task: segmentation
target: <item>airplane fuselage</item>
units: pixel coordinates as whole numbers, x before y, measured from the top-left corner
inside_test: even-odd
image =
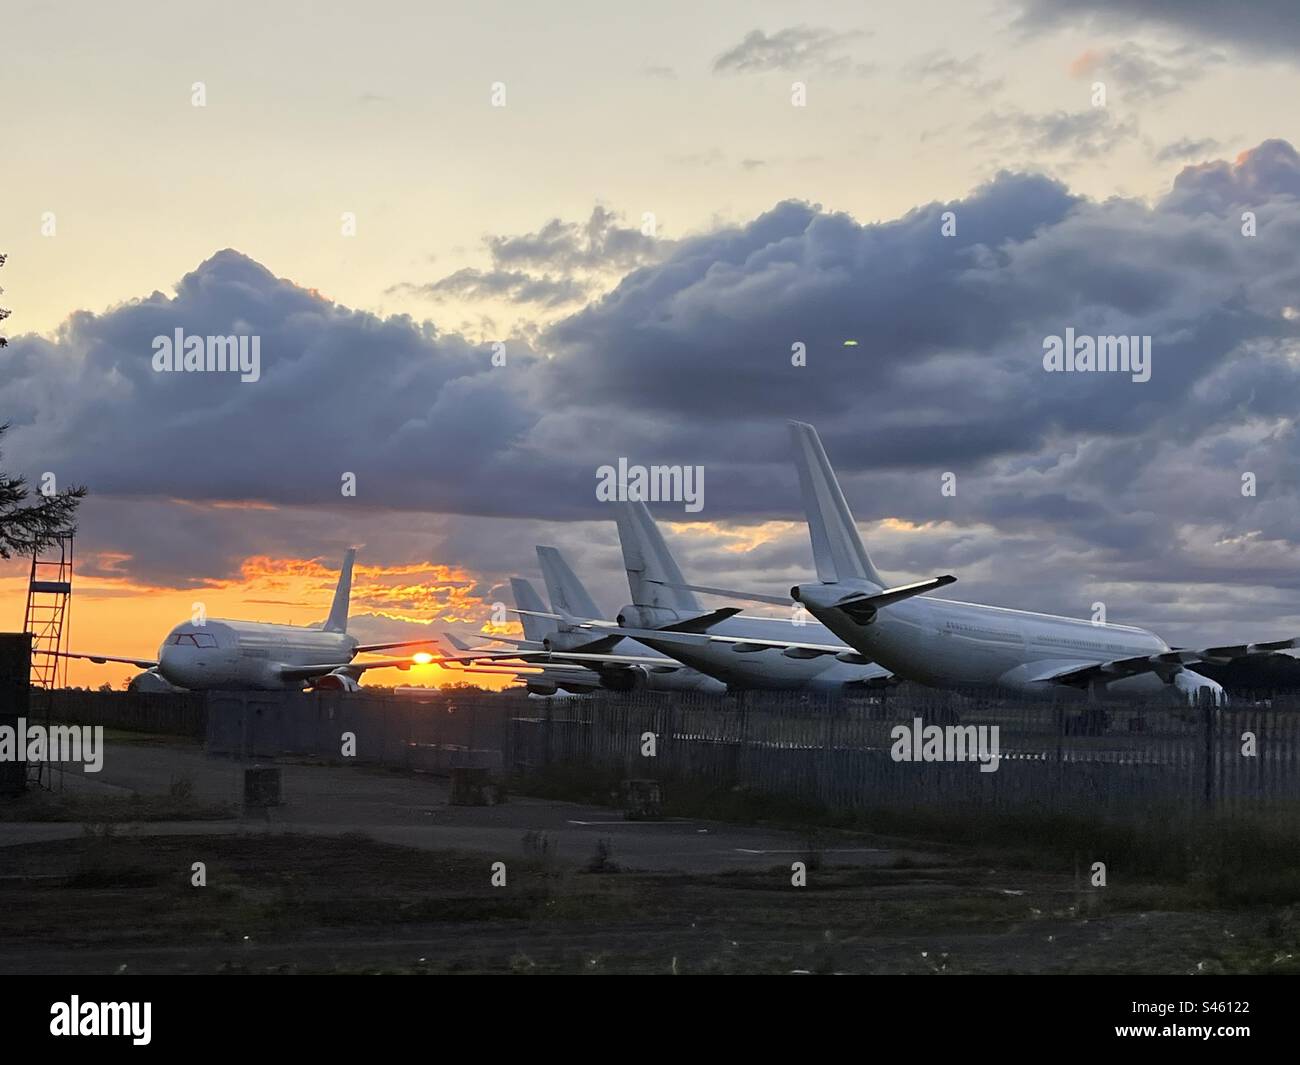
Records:
[[[289,625],[213,619],[201,625],[185,622],[172,629],[160,648],[156,672],[172,685],[192,690],[301,690],[309,682],[282,678],[280,668],[350,661],[356,653],[357,639],[351,635]]]
[[[736,643],[674,640],[669,637],[657,640],[647,635],[640,638],[643,643],[725,683],[729,690],[791,690],[836,692],[848,686],[887,677],[890,671],[876,664],[853,664],[842,661],[832,654],[803,657],[788,655],[780,648],[754,648]],[[740,614],[709,628],[709,634],[729,637],[833,645],[843,642],[823,625],[813,620],[800,621]],[[625,606],[619,616],[632,617],[637,607]]]
[[[1162,637],[1140,628],[929,597],[910,598],[881,608],[871,621],[858,621],[834,603],[855,591],[877,592],[881,589],[868,582],[856,580],[832,584],[804,585],[798,589],[801,602],[837,636],[900,677],[933,687],[952,688],[983,686],[1026,692],[1060,688],[1044,680],[1048,674],[1084,665],[1159,654],[1171,650]],[[1188,685],[1218,688],[1217,684],[1184,668],[1182,680],[1173,685],[1153,671],[1118,677],[1105,683],[1106,693],[1123,696],[1147,696],[1174,688],[1185,693]]]

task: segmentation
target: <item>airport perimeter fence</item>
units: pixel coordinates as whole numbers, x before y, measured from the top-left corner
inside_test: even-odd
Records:
[[[51,692],[50,713],[55,721],[125,730],[202,738],[206,735],[207,703],[204,693],[164,693],[117,691],[107,692],[72,689],[57,689]]]
[[[844,810],[879,808],[984,808],[1126,818],[1172,809],[1187,812],[1300,812],[1300,708],[1290,702],[1239,700],[1235,707],[1101,704],[979,698],[921,689],[879,700],[831,703],[770,693],[732,701],[654,696],[551,700],[547,714],[514,720],[511,755],[516,765],[586,764],[621,770],[629,776],[660,777],[720,788],[745,788]],[[647,734],[654,734],[654,758],[642,754]],[[991,752],[996,735],[996,769],[979,755]]]
[[[904,688],[876,697],[837,701],[771,692],[724,698],[646,692],[532,700],[521,693],[432,692],[418,696],[375,693],[211,693],[205,697],[158,695],[129,699],[84,692],[64,720],[168,729],[188,730],[202,714],[208,752],[251,760],[294,757],[340,764],[357,763],[442,773],[457,767],[531,771],[568,766],[721,789],[747,789],[846,811],[885,807],[1020,810],[1125,818],[1150,816],[1160,807],[1190,812],[1300,812],[1300,705],[1293,696],[1255,699],[1238,696],[1231,707],[1091,703],[986,697]],[[980,771],[990,765],[996,737],[997,770]],[[898,730],[918,730],[916,740]]]

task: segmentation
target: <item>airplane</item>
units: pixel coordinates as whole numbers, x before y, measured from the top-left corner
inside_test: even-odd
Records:
[[[839,694],[883,688],[898,683],[892,674],[840,641],[820,623],[804,617],[784,619],[739,614],[719,620],[701,606],[681,572],[645,502],[616,503],[616,521],[632,602],[618,612],[615,633],[625,635],[725,683],[729,691],[752,690],[819,691]],[[691,631],[702,617],[717,621],[705,631]]]
[[[789,594],[845,642],[900,677],[930,686],[957,690],[992,687],[1018,693],[1065,693],[1096,697],[1145,698],[1165,694],[1182,701],[1227,704],[1222,685],[1188,667],[1199,662],[1220,663],[1300,646],[1298,639],[1197,649],[1173,648],[1158,635],[1141,628],[935,598],[926,595],[957,580],[950,575],[893,587],[872,564],[816,430],[805,423],[791,422],[796,461],[818,580],[793,586]],[[787,602],[779,597],[710,589],[716,593],[766,602]]]
[[[509,651],[470,650],[457,657],[439,659],[440,664],[456,661],[470,662],[480,669],[483,662],[514,662],[529,666],[583,666],[598,679],[600,688],[620,692],[642,690],[724,694],[726,684],[617,633],[594,632],[580,622],[597,616],[598,610],[584,586],[556,548],[538,546],[537,551],[552,610],[544,610],[538,596],[531,607],[517,606],[515,612],[525,619],[525,641],[503,640],[519,644],[541,644],[541,646]],[[558,686],[571,690],[570,680],[585,687],[586,676],[572,674]],[[532,591],[531,586],[515,578],[512,583],[518,605],[522,586]],[[529,625],[546,621],[556,623],[549,627],[534,627],[530,638]],[[547,681],[532,682],[540,694]]]
[[[459,668],[465,672],[491,674],[515,674],[531,695],[550,696],[562,691],[568,694],[588,694],[603,687],[599,673],[584,665],[559,662],[528,662],[515,666],[462,664]],[[514,601],[519,610],[524,631],[523,639],[495,634],[474,634],[480,639],[510,644],[521,650],[545,650],[545,638],[553,628],[543,617],[546,607],[533,585],[525,579],[512,577],[510,581]],[[474,648],[450,632],[442,634],[457,651],[490,653],[492,649],[483,647]],[[445,660],[445,668],[454,668],[454,664]]]
[[[347,549],[329,615],[319,628],[222,619],[180,623],[167,634],[156,660],[85,653],[60,652],[63,657],[84,659],[100,664],[110,662],[132,664],[146,671],[130,680],[131,691],[222,690],[332,690],[353,692],[360,689],[359,676],[368,669],[392,667],[403,668],[433,660],[431,655],[357,662],[353,659],[360,654],[401,647],[429,645],[428,639],[362,645],[347,632],[351,582],[356,549]]]

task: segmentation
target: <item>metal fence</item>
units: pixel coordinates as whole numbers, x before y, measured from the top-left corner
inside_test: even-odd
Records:
[[[637,776],[664,776],[722,787],[744,787],[844,809],[945,806],[1037,809],[1066,813],[1129,815],[1163,805],[1227,810],[1300,801],[1300,710],[1240,701],[1236,708],[1075,704],[974,698],[944,693],[919,692],[870,702],[830,703],[768,695],[739,701],[659,698],[639,695],[623,699],[553,700],[545,715],[515,721],[512,756],[516,764],[535,766],[562,763],[608,766]],[[980,729],[988,752],[996,741],[996,769],[980,755]],[[654,757],[643,755],[649,734],[654,736]]]
[[[1279,809],[1300,801],[1300,705],[1275,698],[1238,697],[1230,708],[1021,700],[911,689],[869,699],[833,700],[768,692],[726,698],[638,693],[577,698],[530,699],[518,693],[443,693],[417,697],[362,693],[211,693],[207,696],[101,697],[64,701],[64,720],[146,727],[190,731],[201,714],[209,752],[252,759],[298,756],[343,764],[356,762],[438,772],[459,766],[530,770],[559,766],[593,767],[621,774],[759,791],[847,810],[880,807],[1026,808],[1093,815],[1142,815],[1160,805],[1195,810]],[[996,770],[989,767],[996,742]]]

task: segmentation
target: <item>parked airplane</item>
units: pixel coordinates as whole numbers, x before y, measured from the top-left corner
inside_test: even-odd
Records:
[[[329,616],[320,628],[220,619],[182,623],[171,630],[161,646],[157,660],[82,653],[65,653],[65,657],[136,665],[146,671],[131,680],[131,689],[147,691],[195,690],[299,690],[304,689],[357,691],[361,674],[368,669],[391,667],[403,668],[432,660],[430,655],[356,662],[355,655],[399,647],[431,645],[427,639],[363,645],[346,632],[355,549],[347,550]]]
[[[531,695],[553,695],[560,691],[572,694],[586,694],[603,688],[600,674],[587,666],[574,663],[539,661],[522,663],[516,666],[461,664],[459,668],[465,672],[491,674],[513,674],[522,682]],[[510,581],[514,601],[520,613],[524,634],[523,639],[492,634],[475,634],[478,638],[492,642],[507,643],[522,651],[544,651],[546,638],[556,627],[545,619],[546,607],[537,591],[527,580],[513,576]],[[486,646],[472,647],[453,633],[444,633],[445,638],[457,651],[490,654],[494,650]],[[452,668],[454,664],[444,659],[447,667]]]
[[[448,661],[497,662],[512,661],[534,665],[581,665],[593,671],[604,689],[623,692],[635,690],[686,691],[719,694],[726,692],[726,684],[617,633],[597,632],[582,622],[595,617],[598,610],[584,586],[556,548],[538,546],[537,552],[552,609],[548,611],[519,606],[517,612],[526,620],[551,622],[542,638],[543,649],[491,652],[471,651]]]
[[[668,655],[727,684],[728,690],[813,690],[839,693],[887,686],[896,682],[890,673],[840,641],[820,623],[805,617],[780,618],[740,615],[719,619],[701,606],[685,580],[645,502],[616,503],[617,525],[632,601],[618,612],[616,633],[632,637],[649,648]],[[714,621],[705,633],[696,625],[703,617]]]
[[[892,588],[872,564],[815,429],[797,421],[792,427],[800,483],[819,581],[795,586],[789,593],[845,642],[901,677],[944,689],[993,686],[1020,692],[1069,691],[1140,697],[1173,692],[1190,701],[1206,695],[1217,703],[1226,701],[1221,685],[1187,667],[1197,662],[1223,662],[1300,646],[1300,639],[1199,649],[1173,649],[1160,637],[1144,629],[921,596],[957,579],[945,576]],[[724,592],[738,597],[780,602],[781,598]]]

